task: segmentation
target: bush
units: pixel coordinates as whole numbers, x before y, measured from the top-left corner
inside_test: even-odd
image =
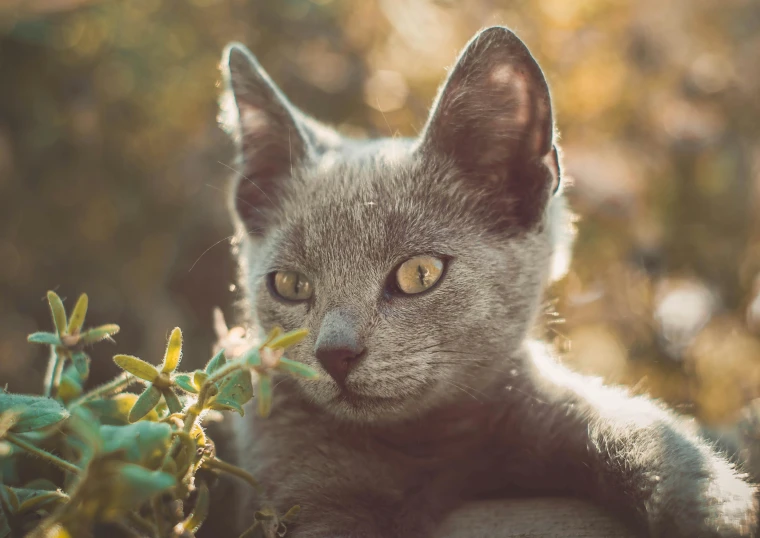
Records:
[[[219,473],[231,473],[257,488],[256,480],[243,470],[216,457],[214,443],[205,433],[202,422],[218,418],[219,411],[244,412],[243,406],[253,398],[255,385],[260,415],[269,415],[272,398],[272,377],[277,371],[310,379],[318,377],[316,372],[303,364],[283,357],[284,350],[302,340],[308,332],[301,330],[284,333],[277,327],[258,344],[228,359],[223,348],[200,371],[178,372],[182,351],[182,333],[178,327],[172,331],[160,368],[131,355],[116,355],[113,360],[124,372],[110,382],[84,392],[91,360],[85,348],[119,333],[118,325],[104,325],[86,330],[82,329],[88,305],[87,295],[80,296],[68,320],[61,299],[53,292],[47,293],[56,332],[37,332],[28,337],[29,342],[50,346],[51,353],[42,396],[14,394],[0,389],[0,529],[0,538],[27,536],[34,538],[63,538],[92,536],[94,526],[104,524],[119,527],[129,535],[161,538],[194,536],[208,514],[210,487]],[[283,535],[300,509],[296,506],[282,517],[268,510],[257,512],[245,537]],[[125,391],[136,383],[145,387],[139,395]],[[30,467],[30,455],[45,461]]]

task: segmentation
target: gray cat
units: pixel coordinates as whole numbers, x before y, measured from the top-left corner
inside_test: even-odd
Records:
[[[239,461],[264,484],[265,497],[246,499],[242,511],[247,522],[262,504],[283,512],[296,503],[303,507],[299,523],[288,532],[294,538],[423,538],[432,536],[443,517],[468,499],[520,494],[561,494],[589,498],[614,513],[643,536],[684,538],[758,536],[756,491],[747,478],[696,433],[696,426],[652,401],[571,372],[555,362],[546,346],[529,338],[545,286],[557,272],[569,234],[560,184],[560,166],[549,92],[543,73],[523,43],[509,30],[497,26],[478,33],[466,47],[441,90],[422,134],[416,139],[349,140],[303,114],[288,102],[245,47],[232,43],[224,53],[222,122],[239,145],[241,173],[234,190],[241,283],[247,289],[249,313],[264,327],[309,328],[309,337],[288,355],[323,372],[318,382],[283,379],[277,386],[272,416],[264,421],[248,414],[236,427]]]

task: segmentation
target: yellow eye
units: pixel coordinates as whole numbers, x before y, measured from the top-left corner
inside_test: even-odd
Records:
[[[417,256],[406,261],[399,267],[396,273],[396,279],[398,288],[404,293],[409,294],[417,294],[432,288],[439,280],[443,272],[444,264],[442,260],[431,256]]]
[[[294,271],[279,271],[274,273],[272,281],[275,292],[283,298],[292,301],[303,301],[307,300],[311,297],[313,292],[311,284],[307,278],[301,273]]]

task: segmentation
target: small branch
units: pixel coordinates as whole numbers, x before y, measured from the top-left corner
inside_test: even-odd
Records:
[[[5,435],[4,439],[24,450],[41,458],[53,464],[66,471],[76,474],[80,473],[81,469],[75,465],[58,457],[51,453],[39,448],[13,433],[8,432]]]
[[[122,532],[133,538],[144,538],[147,529],[138,530],[132,526],[130,524],[123,522],[116,522],[117,526],[121,529]],[[134,524],[135,527],[138,525]]]
[[[260,491],[261,487],[257,480],[248,472],[241,468],[216,458],[211,458],[203,460],[202,467],[204,467],[233,475],[241,479],[250,485],[258,491]]]
[[[163,538],[168,535],[168,529],[167,529],[163,519],[162,501],[160,495],[156,495],[151,502],[152,509],[153,509],[154,518],[157,530],[156,536]]]
[[[158,532],[155,525],[150,522],[136,513],[132,512],[127,514],[129,525],[133,526],[139,532],[139,536],[148,535],[154,537],[159,537]]]
[[[74,407],[81,404],[94,399],[107,396],[120,391],[126,388],[137,380],[133,375],[123,371],[121,374],[109,382],[99,386],[76,399],[71,403],[70,407]]]
[[[66,359],[69,358],[68,351],[66,351],[64,355],[60,355],[56,350],[56,355],[59,357],[56,366],[54,373],[52,388],[56,395],[58,394],[58,391],[62,377],[62,374],[66,363]]]
[[[64,362],[57,352],[54,346],[50,346],[50,355],[44,381],[44,389],[43,393],[45,397],[52,397],[54,388],[58,388],[55,382],[57,373],[62,370],[61,364]],[[60,384],[60,376],[58,376],[58,381]]]

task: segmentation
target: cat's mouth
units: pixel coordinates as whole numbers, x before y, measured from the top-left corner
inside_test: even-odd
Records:
[[[352,407],[364,407],[374,405],[390,404],[398,401],[398,397],[386,397],[367,395],[359,393],[349,388],[344,387],[340,391],[332,400],[332,403],[348,405]]]

